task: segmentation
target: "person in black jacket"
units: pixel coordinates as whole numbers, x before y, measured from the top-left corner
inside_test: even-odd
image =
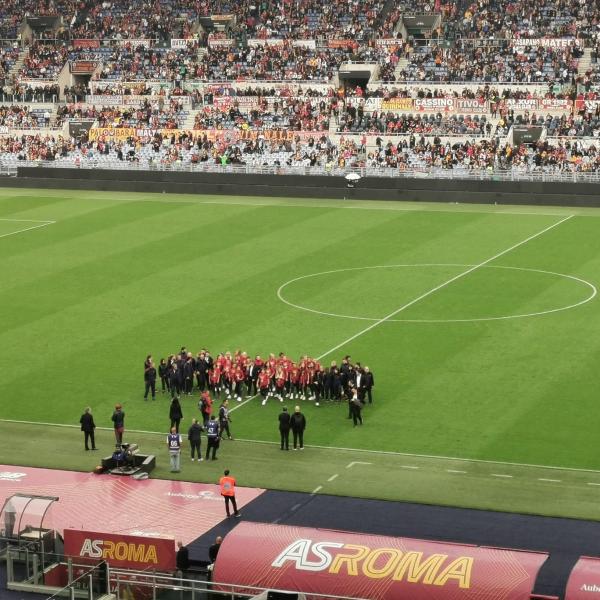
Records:
[[[152,399],[155,400],[156,390],[156,382],[157,372],[152,359],[152,355],[148,355],[144,365],[144,375],[145,387],[144,400],[147,400],[149,391],[153,392],[152,393]]]
[[[179,372],[177,364],[175,361],[173,361],[170,372],[169,376],[170,386],[170,390],[172,398],[176,397],[180,392],[180,383]]]
[[[228,404],[229,406],[228,400],[224,400],[220,406],[218,414],[219,422],[220,438],[221,436],[221,440],[226,432],[228,440],[234,440],[231,434],[229,425],[231,421],[229,414]]]
[[[192,394],[194,378],[195,368],[194,360],[190,352],[184,362],[183,369],[184,391],[187,396]]]
[[[161,380],[162,392],[164,394],[166,389],[166,391],[170,391],[169,368],[164,357],[160,361],[158,369],[158,374]]]
[[[304,431],[306,427],[306,419],[304,415],[300,412],[300,407],[296,405],[295,411],[290,420],[290,424],[293,435],[294,450],[297,450],[299,444],[300,450],[304,450],[303,441],[303,437]]]
[[[279,415],[278,419],[279,423],[279,428],[281,440],[281,450],[289,450],[289,444],[290,422],[291,418],[288,412],[287,407],[283,407],[282,411]]]
[[[86,407],[84,413],[80,418],[81,430],[84,432],[85,450],[88,451],[90,450],[88,442],[91,442],[92,450],[96,450],[95,441],[95,425],[93,417],[91,413],[91,407]]]
[[[177,433],[179,433],[179,426],[180,422],[183,417],[182,408],[179,401],[178,397],[174,397],[171,402],[169,413],[171,423],[171,427],[175,427]]]
[[[122,444],[124,429],[124,424],[125,414],[120,403],[115,405],[115,409],[111,418],[113,422],[114,430],[115,434],[116,444],[120,446]]]
[[[374,381],[374,377],[368,366],[365,366],[363,374],[363,379],[364,377],[363,383],[364,389],[368,398],[369,405],[372,403],[372,389],[375,385]]]
[[[195,453],[199,462],[203,460],[201,453],[201,434],[203,427],[199,424],[198,420],[194,418],[191,426],[188,431],[188,441],[190,442],[191,454],[191,460],[195,462]]]
[[[178,541],[177,546],[178,549],[176,555],[176,566],[178,571],[181,577],[185,577],[185,573],[189,568],[190,564],[188,548],[180,541]]]

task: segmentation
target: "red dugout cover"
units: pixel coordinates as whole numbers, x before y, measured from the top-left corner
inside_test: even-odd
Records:
[[[600,599],[600,558],[581,557],[576,564],[572,571],[567,584],[565,600],[580,600],[584,599],[589,600]]]
[[[254,523],[241,523],[224,538],[213,573],[213,580],[218,583],[303,592],[312,597],[325,594],[373,600],[528,600],[540,568],[548,554],[482,547],[316,529]]]
[[[145,537],[64,529],[64,551],[66,556],[75,558],[81,562],[91,561],[97,563],[105,559],[111,567],[139,570],[151,569],[168,572],[176,570],[176,559],[175,544],[173,539]]]

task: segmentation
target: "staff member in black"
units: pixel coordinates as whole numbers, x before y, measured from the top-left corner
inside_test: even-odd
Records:
[[[191,426],[188,431],[188,441],[190,442],[191,454],[191,460],[195,462],[195,453],[199,462],[203,460],[201,453],[201,434],[203,427],[199,424],[198,420],[194,418]]]
[[[150,389],[152,393],[152,399],[155,400],[156,390],[156,382],[157,372],[152,359],[151,355],[148,355],[145,364],[144,375],[145,387],[144,400],[147,400]]]
[[[216,420],[214,415],[211,415],[208,423],[206,427],[207,437],[207,448],[205,457],[207,461],[212,450],[212,460],[217,460],[216,454],[219,444],[220,437],[219,436],[219,425]]]
[[[180,380],[178,367],[176,362],[173,362],[171,366],[171,370],[169,375],[170,389],[171,394],[172,398],[176,397],[181,391],[180,384]]]
[[[372,404],[372,389],[375,385],[374,381],[374,377],[368,366],[365,366],[363,374],[363,384],[369,404]]]
[[[293,434],[293,438],[294,450],[298,449],[297,447],[299,444],[300,450],[304,450],[303,441],[303,434],[306,427],[306,419],[304,415],[300,412],[300,407],[296,405],[295,411],[290,420],[291,429]]]
[[[91,411],[91,407],[86,407],[84,413],[80,419],[81,429],[84,433],[85,450],[88,451],[90,450],[88,442],[91,442],[92,450],[96,450],[95,441],[95,425]]]
[[[158,374],[161,380],[162,393],[165,393],[165,390],[170,391],[169,368],[164,357],[160,361],[158,369]]]
[[[281,450],[289,450],[289,444],[290,424],[291,418],[288,412],[287,407],[283,407],[282,411],[278,416],[280,436],[281,440]]]
[[[183,417],[182,408],[178,398],[174,397],[171,402],[169,413],[169,417],[171,422],[171,427],[175,427],[177,433],[179,433],[179,428],[180,422]]]
[[[116,444],[120,446],[122,442],[124,430],[124,424],[125,414],[120,403],[115,405],[115,409],[111,418],[113,422],[116,442]]]
[[[246,373],[246,377],[245,381],[247,388],[247,398],[250,398],[254,396],[258,393],[257,385],[258,375],[260,368],[255,365],[254,361],[250,361]]]
[[[353,395],[349,403],[354,427],[358,424],[363,425],[362,414],[362,403],[358,395],[358,391],[353,387]]]
[[[231,421],[229,414],[228,404],[228,400],[224,400],[220,406],[218,415],[219,417],[219,422],[220,436],[221,439],[226,432],[228,440],[233,440],[230,430],[229,425]]]

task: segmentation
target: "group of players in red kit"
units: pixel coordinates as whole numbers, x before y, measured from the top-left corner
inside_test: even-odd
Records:
[[[258,355],[252,360],[246,352],[236,351],[233,355],[229,352],[218,354],[214,359],[206,349],[194,356],[183,347],[179,354],[170,356],[167,360],[161,359],[159,373],[164,389],[169,389],[172,394],[191,394],[195,378],[199,391],[209,390],[217,400],[223,394],[228,398],[241,402],[244,395],[249,398],[260,394],[264,406],[270,397],[283,402],[284,398],[314,400],[317,407],[321,400],[344,400],[354,387],[364,399],[372,401],[371,390],[374,385],[373,376],[368,367],[363,368],[359,363],[351,364],[349,356],[344,357],[340,365],[333,361],[325,369],[318,360],[305,355],[295,362],[283,353],[271,354],[265,359]]]

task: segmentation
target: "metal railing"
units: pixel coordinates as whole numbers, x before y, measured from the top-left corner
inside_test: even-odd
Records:
[[[527,169],[472,169],[468,167],[457,167],[449,169],[438,167],[422,167],[398,168],[369,166],[365,167],[310,166],[242,165],[234,164],[228,165],[176,163],[169,164],[120,161],[101,162],[91,158],[78,161],[74,159],[57,162],[39,161],[21,161],[17,164],[8,164],[0,161],[0,175],[16,176],[18,167],[69,168],[180,172],[193,172],[243,174],[298,175],[316,176],[320,175],[345,176],[353,172],[362,178],[369,177],[440,179],[487,181],[524,181],[547,182],[589,183],[600,183],[600,171],[552,171],[539,168]],[[355,186],[360,187],[359,181]]]
[[[180,599],[191,600],[209,597],[215,599],[226,599],[253,598],[267,591],[291,592],[288,590],[282,590],[271,588],[263,588],[247,585],[239,585],[184,578],[163,574],[158,574],[146,572],[137,572],[121,569],[110,569],[109,582],[111,591],[116,594],[117,600],[135,595],[136,590],[141,597],[156,599],[167,590],[176,590]],[[361,597],[336,596],[311,592],[309,597],[313,600],[363,600]]]

